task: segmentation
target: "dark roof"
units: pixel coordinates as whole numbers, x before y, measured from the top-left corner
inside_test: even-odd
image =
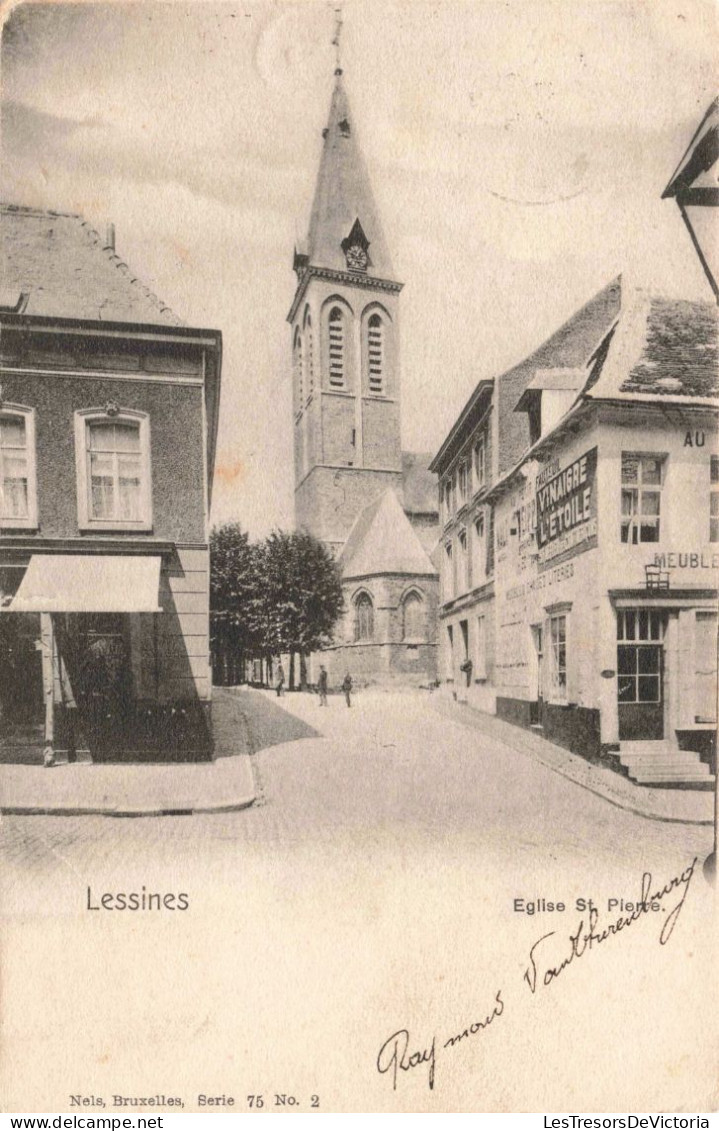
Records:
[[[609,398],[625,395],[647,395],[664,398],[714,398],[719,395],[718,334],[719,312],[715,304],[671,298],[639,292],[634,303],[621,313],[617,328],[606,348],[597,355],[597,363],[584,390],[594,398]]]
[[[716,203],[716,176],[707,182],[706,177],[719,158],[719,98],[715,98],[708,109],[662,196],[664,198],[684,198],[690,203]],[[687,194],[695,189],[695,200],[687,199]]]
[[[405,513],[414,514],[436,514],[438,510],[437,480],[435,474],[428,469],[432,458],[431,453],[402,452],[403,497]]]
[[[180,319],[134,275],[129,267],[106,241],[79,215],[2,204],[0,208],[0,273],[3,296],[13,295],[16,301],[22,293],[28,297],[23,313],[50,317],[143,324],[181,325]],[[3,305],[12,305],[3,298]]]
[[[317,179],[306,244],[297,250],[312,266],[347,271],[347,265],[342,245],[358,221],[368,247],[369,262],[367,274],[373,277],[393,279],[393,269],[364,158],[358,141],[354,117],[351,112],[341,73],[337,70],[327,126],[323,133],[323,147]]]

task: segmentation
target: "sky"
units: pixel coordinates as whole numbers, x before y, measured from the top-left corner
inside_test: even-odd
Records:
[[[717,11],[710,0],[508,0],[401,0],[345,0],[340,47],[346,86],[398,280],[404,283],[400,311],[403,447],[435,453],[476,383],[518,362],[611,279],[692,298],[711,297],[674,203],[659,198],[713,96]],[[238,521],[255,536],[293,524],[289,309],[294,291],[293,247],[306,231],[336,62],[334,5],[323,1],[240,3],[56,3],[5,7],[1,56],[2,114],[0,196],[13,203],[81,213],[99,229],[115,223],[117,250],[133,271],[189,325],[221,329],[225,345],[213,522]]]

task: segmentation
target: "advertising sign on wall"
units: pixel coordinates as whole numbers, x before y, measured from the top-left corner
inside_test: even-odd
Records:
[[[596,480],[597,450],[595,446],[562,469],[558,469],[558,461],[543,470],[537,478],[536,501],[537,528],[536,534],[540,565],[561,555],[573,556],[570,552],[581,552],[596,544],[597,526]]]

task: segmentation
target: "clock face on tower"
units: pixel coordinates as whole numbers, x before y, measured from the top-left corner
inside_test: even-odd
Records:
[[[357,243],[353,243],[346,249],[346,259],[347,265],[350,270],[361,271],[366,271],[368,260],[367,250]]]

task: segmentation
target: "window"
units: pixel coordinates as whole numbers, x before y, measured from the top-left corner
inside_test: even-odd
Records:
[[[553,699],[566,702],[567,696],[567,614],[556,614],[549,617],[550,667],[550,683]]]
[[[481,583],[486,577],[486,553],[485,530],[485,519],[483,513],[475,519],[474,525],[473,546],[473,571],[472,582],[475,586]]]
[[[659,703],[661,699],[661,678],[662,646],[665,624],[665,613],[660,609],[618,609],[617,618],[618,656],[617,661],[618,685],[618,703]]]
[[[369,392],[376,395],[384,394],[384,341],[383,324],[380,315],[375,313],[369,317],[367,339],[367,357]]]
[[[403,604],[403,639],[410,641],[424,640],[425,635],[424,612],[424,604],[419,594],[411,591],[405,598]]]
[[[304,319],[304,368],[303,372],[304,380],[304,395],[308,398],[312,396],[314,389],[314,352],[313,333],[311,317],[308,309],[306,309]]]
[[[357,598],[355,602],[355,641],[369,641],[373,639],[374,633],[374,613],[372,600],[367,593],[361,593]]]
[[[453,482],[451,477],[445,481],[444,488],[444,498],[446,519],[450,518],[454,510],[453,487]]]
[[[719,456],[712,456],[710,462],[710,533],[709,537],[711,542],[719,542]]]
[[[35,443],[34,414],[31,409],[8,407],[0,411],[0,526],[7,528],[34,528],[37,524],[36,487],[35,478]]]
[[[335,389],[342,389],[345,385],[345,353],[344,312],[338,307],[333,307],[329,315],[328,327],[329,341],[329,387]]]
[[[486,477],[486,447],[485,436],[481,435],[477,440],[474,446],[473,455],[474,490],[478,490],[485,485]]]
[[[621,542],[631,544],[658,542],[660,538],[660,504],[664,473],[664,460],[662,456],[628,453],[623,453],[621,465]]]
[[[451,599],[454,595],[453,549],[451,543],[447,543],[445,547],[444,592],[445,600]]]
[[[459,576],[460,592],[464,592],[469,588],[468,571],[469,562],[467,548],[467,534],[466,530],[461,530],[458,537],[459,547],[459,563],[458,561]]]
[[[293,366],[295,385],[297,400],[297,410],[301,411],[304,402],[303,375],[303,362],[302,339],[298,329],[295,336],[293,352]]]
[[[122,529],[151,529],[151,506],[149,421],[146,415],[132,412],[112,413],[104,412],[76,413],[76,443],[79,521],[81,528]]]
[[[467,501],[467,468],[466,464],[462,463],[459,468],[458,473],[458,492],[460,505]]]
[[[476,679],[487,679],[487,651],[486,628],[486,619],[485,614],[477,617],[476,658],[474,675]]]

